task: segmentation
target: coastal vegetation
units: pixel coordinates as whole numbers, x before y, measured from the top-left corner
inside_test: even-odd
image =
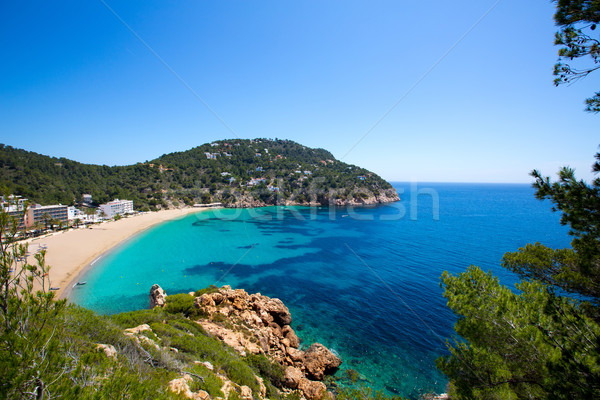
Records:
[[[536,198],[553,202],[553,211],[561,211],[561,224],[570,226],[571,248],[553,249],[536,242],[505,254],[501,265],[522,279],[514,289],[502,285],[497,277],[474,266],[456,276],[443,273],[442,284],[448,305],[459,318],[454,327],[458,336],[449,346],[450,355],[437,359],[437,366],[450,378],[450,394],[453,399],[583,399],[600,398],[600,178],[595,178],[591,184],[576,179],[574,169],[564,167],[555,183],[535,169],[531,174],[535,179]],[[599,69],[599,40],[594,36],[600,17],[600,4],[596,1],[558,0],[555,20],[560,27],[555,43],[560,46],[559,61],[555,67],[556,85],[573,82]],[[586,111],[600,113],[600,91],[586,101]],[[580,68],[572,66],[580,57],[590,57],[593,65]],[[597,174],[600,170],[600,152],[591,169]]]
[[[83,193],[91,194],[94,202],[99,204],[118,198],[133,200],[136,210],[156,210],[200,203],[220,202],[231,207],[285,204],[312,204],[381,202],[398,200],[398,196],[389,183],[370,171],[338,160],[327,150],[309,148],[288,140],[255,139],[251,140],[233,139],[208,143],[186,151],[166,154],[156,159],[127,166],[105,166],[85,164],[63,158],[50,157],[0,144],[0,185],[8,188],[10,192],[42,204],[60,204],[71,205],[81,202]]]

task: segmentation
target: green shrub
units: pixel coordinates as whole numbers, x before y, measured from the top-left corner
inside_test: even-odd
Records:
[[[223,398],[225,397],[221,389],[223,383],[221,379],[213,372],[203,365],[195,365],[193,369],[194,373],[198,375],[203,377],[203,381],[194,381],[193,385],[190,386],[190,389],[194,392],[200,390],[204,390],[210,394],[212,398],[219,397]]]
[[[194,295],[196,297],[198,297],[204,294],[208,294],[218,292],[219,290],[219,288],[218,287],[214,285],[211,285],[206,288],[201,289],[196,291]]]
[[[243,361],[237,357],[231,357],[222,367],[225,371],[230,380],[240,385],[244,385],[250,387],[254,391],[258,391],[259,389],[258,381],[257,380],[252,369]]]
[[[187,317],[194,316],[196,315],[198,310],[194,308],[194,297],[186,293],[179,293],[181,294],[170,295],[166,297],[166,303],[164,309],[165,312],[172,314],[178,314],[180,313]]]
[[[124,329],[138,326],[142,324],[149,324],[152,322],[161,322],[164,320],[170,318],[160,308],[156,308],[152,310],[140,310],[122,313],[110,316],[110,318],[113,322],[119,326]]]
[[[228,400],[241,400],[241,398],[238,393],[237,391],[233,390],[229,392]]]
[[[282,389],[285,377],[285,371],[283,366],[276,362],[272,361],[262,354],[249,354],[246,358],[246,362],[256,370],[259,375],[270,382],[274,386]]]

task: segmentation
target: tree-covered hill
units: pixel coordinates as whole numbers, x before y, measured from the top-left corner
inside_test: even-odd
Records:
[[[177,207],[184,204],[219,202],[235,207],[283,204],[368,204],[398,200],[397,194],[388,182],[368,170],[336,160],[327,150],[309,148],[288,140],[255,139],[251,140],[233,139],[204,144],[187,151],[166,154],[154,160],[127,166],[104,166],[85,164],[63,158],[55,158],[0,144],[0,185],[7,187],[9,191],[41,204],[75,204],[81,201],[82,194],[91,193],[95,202],[102,203],[117,198],[132,199],[137,210]]]

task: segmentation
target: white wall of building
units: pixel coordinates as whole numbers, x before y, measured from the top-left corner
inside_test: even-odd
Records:
[[[99,209],[104,212],[104,218],[112,218],[117,215],[124,215],[128,214],[133,213],[133,201],[129,200],[122,200],[116,199],[112,201],[101,205],[100,205]]]

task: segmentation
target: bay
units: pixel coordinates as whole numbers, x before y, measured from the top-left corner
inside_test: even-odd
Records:
[[[514,285],[516,277],[499,266],[502,255],[534,241],[556,248],[567,247],[570,242],[567,228],[559,224],[560,214],[550,212],[550,202],[536,200],[530,185],[508,184],[437,184],[393,183],[402,200],[396,203],[369,207],[269,207],[253,209],[222,209],[190,215],[183,219],[162,224],[137,236],[105,256],[82,278],[89,284],[73,289],[71,301],[101,313],[109,314],[148,307],[148,289],[157,282],[170,294],[194,291],[212,284],[226,285],[282,299],[293,314],[293,326],[305,346],[320,342],[337,352],[344,361],[337,375],[343,384],[350,384],[344,370],[353,369],[360,373],[360,382],[387,393],[415,397],[424,393],[445,391],[446,379],[435,368],[435,359],[446,353],[445,340],[452,337],[455,316],[446,308],[439,283],[442,272],[460,273],[470,265],[477,265],[498,275],[504,284]]]

